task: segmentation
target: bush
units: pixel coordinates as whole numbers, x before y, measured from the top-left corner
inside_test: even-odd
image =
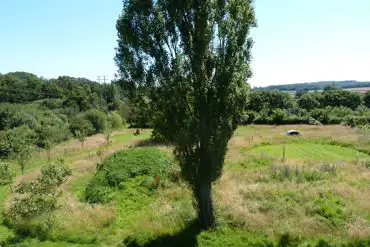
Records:
[[[0,131],[0,158],[6,158],[10,156],[12,151],[10,144],[7,137],[7,133],[4,131]]]
[[[56,207],[57,199],[60,194],[58,188],[64,181],[65,177],[70,175],[72,172],[61,163],[53,163],[55,164],[50,164],[41,170],[41,175],[33,181],[24,183],[17,186],[16,191],[21,196],[16,196],[11,203],[7,215],[12,223],[16,225],[22,223],[26,222],[33,218],[53,211]]]
[[[245,111],[243,114],[241,119],[240,120],[240,124],[249,124],[253,123],[256,118],[257,114],[256,112],[252,111]]]
[[[110,112],[108,116],[108,120],[111,125],[112,129],[119,129],[123,128],[123,124],[125,124],[125,122],[123,118],[118,114],[114,112]]]
[[[50,110],[62,108],[63,104],[63,100],[61,99],[44,99],[46,100],[42,100],[41,103],[42,106],[48,109],[52,109]]]
[[[154,148],[138,148],[134,149],[130,149],[118,152],[106,158],[92,179],[88,184],[85,191],[86,200],[91,203],[106,202],[110,200],[113,192],[113,188],[125,188],[124,183],[132,179],[139,177],[143,178],[141,185],[144,186],[152,186],[155,181],[164,183],[168,180],[170,172],[174,170],[173,163],[166,154]]]
[[[8,164],[9,163],[1,162],[0,160],[0,186],[2,186],[10,184],[13,182],[13,177],[14,179],[15,174],[10,168]]]
[[[85,131],[88,136],[89,136],[95,133],[95,132],[94,128],[92,124],[89,120],[85,119],[83,114],[81,114],[71,119],[69,129],[70,127],[70,131],[76,136],[77,131],[78,132],[82,132],[81,133]]]
[[[370,117],[368,116],[348,116],[344,118],[343,122],[344,124],[353,128],[355,127],[359,127],[363,126],[368,125],[370,124]]]
[[[90,121],[94,129],[94,133],[102,133],[105,128],[106,128],[107,122],[107,118],[104,112],[94,109],[93,109],[86,111],[84,114],[84,118],[89,121]]]
[[[319,121],[323,124],[329,124],[330,118],[330,108],[321,109],[315,108],[317,109],[313,109],[309,114],[309,117],[311,117]]]
[[[271,117],[272,123],[277,124],[282,124],[286,118],[286,114],[284,110],[279,108],[275,109],[273,109],[271,113]]]

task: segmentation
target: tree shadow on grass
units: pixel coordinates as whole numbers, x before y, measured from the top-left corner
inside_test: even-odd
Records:
[[[165,146],[169,145],[168,143],[162,140],[150,139],[152,138],[148,139],[141,140],[136,143],[135,143],[134,147],[148,147],[161,146]]]
[[[198,221],[192,221],[186,228],[174,235],[166,235],[160,236],[151,241],[144,244],[139,244],[136,239],[128,238],[123,242],[129,247],[194,247],[198,246],[197,239],[197,235],[201,232],[201,228]]]

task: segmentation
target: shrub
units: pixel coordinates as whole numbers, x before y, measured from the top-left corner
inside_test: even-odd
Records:
[[[17,225],[33,218],[50,212],[56,208],[57,198],[60,194],[58,188],[64,181],[65,177],[71,174],[71,171],[61,163],[54,163],[44,167],[41,171],[41,175],[34,180],[34,181],[23,183],[17,186],[16,191],[21,196],[16,196],[11,203],[7,215],[13,224]]]
[[[370,124],[370,117],[368,116],[348,116],[344,118],[343,122],[344,124],[349,126],[353,128],[355,127],[359,127],[363,126],[368,125]]]
[[[105,128],[107,124],[107,118],[104,112],[95,109],[91,109],[84,113],[84,118],[89,121],[90,121],[94,129],[94,132],[97,133],[102,133]]]
[[[46,100],[42,100],[41,103],[42,106],[48,109],[55,109],[62,108],[63,104],[63,100],[61,99],[44,99]]]
[[[53,212],[58,206],[58,198],[61,194],[59,187],[64,181],[65,177],[71,174],[71,171],[61,163],[54,163],[43,168],[40,176],[33,181],[20,184],[16,189],[17,194],[10,203],[10,206],[6,213],[8,224],[12,225],[18,232],[36,237],[42,240],[46,239],[55,224],[55,221]]]
[[[125,123],[125,122],[120,115],[114,112],[110,112],[112,113],[109,113],[108,117],[108,121],[111,125],[112,129],[116,130],[117,129],[121,129]]]
[[[6,158],[10,156],[11,154],[11,147],[7,137],[7,133],[4,131],[0,131],[0,158]]]
[[[89,136],[95,133],[95,132],[94,128],[92,124],[89,120],[85,119],[83,115],[79,115],[71,119],[69,129],[70,127],[70,131],[76,136],[76,134],[78,131],[82,133],[83,132],[84,132]]]
[[[156,177],[159,178],[161,183],[166,183],[169,177],[169,175],[174,169],[173,164],[166,154],[155,148],[138,148],[134,149],[130,149],[118,152],[105,159],[93,178],[88,184],[85,191],[86,200],[92,203],[105,202],[110,200],[114,191],[113,188],[116,187],[125,188],[124,183],[132,179],[139,177],[143,178],[141,185],[144,186],[151,186]]]
[[[329,114],[330,110],[330,108],[321,109],[315,108],[317,109],[313,109],[309,114],[309,117],[311,117],[319,121],[323,124],[329,124],[330,118]]]
[[[249,124],[253,123],[256,118],[257,114],[256,112],[252,111],[245,111],[243,115],[241,119],[240,118],[240,123],[243,124]]]
[[[15,174],[10,168],[8,164],[9,163],[1,162],[0,160],[0,186],[8,185],[12,183],[14,178]]]
[[[277,124],[282,124],[286,118],[286,114],[284,110],[279,108],[275,109],[273,109],[270,116],[271,116],[272,123]]]

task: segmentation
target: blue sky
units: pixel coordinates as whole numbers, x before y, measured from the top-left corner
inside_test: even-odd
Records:
[[[259,27],[252,32],[255,42],[252,66],[255,75],[250,81],[253,86],[327,80],[370,80],[370,0],[255,0],[256,12]],[[116,39],[115,22],[122,9],[122,0],[64,0],[60,1],[42,0],[0,0],[0,73],[15,71],[25,71],[49,78],[64,75],[88,78],[94,80],[100,75],[105,75],[112,80],[116,69],[113,59],[115,53]]]

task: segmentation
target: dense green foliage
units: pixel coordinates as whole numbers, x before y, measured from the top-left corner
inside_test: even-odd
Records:
[[[40,78],[32,74],[23,72],[16,72],[0,75],[0,158],[8,158],[13,154],[21,153],[16,151],[15,140],[23,140],[21,130],[27,128],[31,141],[29,147],[42,148],[50,150],[52,146],[65,140],[72,136],[77,137],[76,132],[83,133],[87,136],[97,133],[102,133],[107,125],[108,122],[112,122],[112,129],[121,129],[125,120],[119,113],[122,104],[129,104],[125,113],[129,117],[133,117],[130,104],[124,100],[124,96],[119,87],[115,83],[109,84],[100,84],[82,78],[62,77],[55,79],[48,79]]]
[[[316,124],[338,124],[343,123],[352,126],[358,126],[365,125],[370,123],[370,110],[366,107],[366,103],[364,99],[360,94],[347,91],[334,87],[327,87],[324,91],[311,93],[305,92],[295,97],[285,92],[274,90],[254,90],[250,91],[245,113],[240,123],[248,124],[250,123],[263,124]]]
[[[0,161],[0,186],[2,186],[7,185],[12,183],[14,178],[15,174],[10,168],[8,163]]]
[[[243,0],[221,1],[209,0],[147,1],[144,5],[141,1],[125,0],[123,6],[123,12],[117,21],[118,41],[116,60],[119,70],[120,84],[131,92],[131,98],[149,99],[150,106],[155,114],[153,127],[167,140],[175,146],[175,153],[181,167],[183,176],[192,188],[198,204],[197,209],[199,218],[204,228],[210,228],[215,222],[211,192],[212,185],[221,175],[228,142],[237,126],[246,101],[248,87],[245,81],[251,77],[250,62],[251,56],[250,51],[253,43],[250,37],[250,31],[256,24],[252,0]]]
[[[58,199],[61,194],[59,187],[65,180],[67,176],[71,175],[71,170],[66,167],[60,162],[50,164],[41,169],[41,174],[33,181],[21,183],[16,187],[15,194],[6,213],[8,223],[20,232],[30,234],[41,239],[45,238],[53,222],[51,214],[58,206]]]
[[[3,75],[0,75],[0,102],[19,103],[24,103],[48,99],[46,102],[49,106],[61,104],[79,111],[84,111],[93,108],[105,107],[103,105],[113,102],[113,98],[114,90],[112,86],[107,84],[99,84],[83,78],[74,78],[65,76],[54,79],[48,79],[40,78],[32,74],[24,72],[16,72]],[[61,101],[54,101],[57,99],[61,99]]]
[[[139,148],[137,149],[130,149],[118,152],[108,157],[100,166],[93,178],[87,186],[85,194],[86,194],[86,200],[91,203],[106,202],[111,199],[111,195],[116,188],[125,189],[125,183],[131,180],[139,177],[142,186],[156,188],[160,183],[165,184],[174,170],[173,161],[164,153],[155,148]]]
[[[321,82],[301,83],[290,84],[280,85],[276,85],[268,86],[260,89],[273,90],[291,91],[310,90],[323,90],[326,86],[333,85],[334,85],[341,88],[351,88],[366,87],[370,87],[370,82],[368,81],[319,81]]]
[[[365,94],[364,99],[364,103],[366,107],[370,108],[370,91],[369,91]]]

